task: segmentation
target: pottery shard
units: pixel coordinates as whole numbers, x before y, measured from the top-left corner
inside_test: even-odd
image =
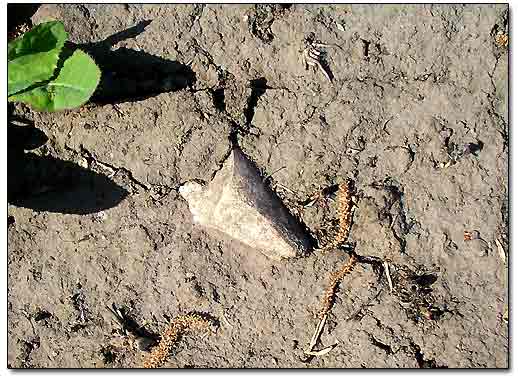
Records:
[[[189,182],[180,187],[179,193],[188,202],[194,221],[206,227],[216,229],[245,244],[260,251],[270,258],[277,260],[304,255],[309,251],[311,243],[302,226],[291,214],[276,195],[264,182],[258,170],[238,148],[234,148],[220,170],[216,174],[214,178],[207,186],[203,186],[196,182]]]

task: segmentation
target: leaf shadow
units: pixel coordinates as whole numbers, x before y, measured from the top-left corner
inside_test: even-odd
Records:
[[[72,162],[63,160],[50,156],[41,156],[33,152],[27,152],[44,145],[47,141],[47,137],[44,132],[35,127],[32,122],[9,115],[8,128],[8,171],[7,188],[8,204],[40,211],[56,212],[70,214],[88,214],[98,212],[116,206],[128,195],[127,191],[105,176],[82,167]]]
[[[87,53],[96,61],[102,72],[101,80],[97,89],[90,101],[99,104],[116,103],[141,100],[166,92],[181,90],[193,86],[196,81],[196,76],[193,70],[187,65],[150,54],[146,52],[125,47],[119,47],[113,50],[113,46],[127,39],[134,38],[144,32],[147,26],[151,24],[152,20],[145,20],[132,27],[114,34],[99,42],[81,44],[67,43],[70,48],[79,48]]]
[[[24,23],[28,22],[32,25],[31,18],[37,11],[41,4],[19,3],[7,3],[7,14],[8,12],[7,23],[8,31],[10,32],[14,30],[18,26]]]

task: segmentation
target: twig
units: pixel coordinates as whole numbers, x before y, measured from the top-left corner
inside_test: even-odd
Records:
[[[225,315],[225,311],[223,308],[222,313],[222,317],[225,323],[231,328],[233,328],[234,327],[226,317]]]
[[[387,261],[384,261],[383,263],[385,272],[388,282],[390,290],[391,293],[393,290],[393,285],[391,277],[390,272],[389,266]]]
[[[496,242],[497,247],[500,257],[505,264],[506,261],[506,256],[505,251],[501,243],[498,239],[495,239],[495,244]]]
[[[320,336],[328,316],[327,317],[327,313],[320,321],[318,325],[310,342],[308,349],[311,352],[318,341],[318,340]]]
[[[305,351],[305,354],[313,356],[322,356],[326,354],[332,350],[334,348],[335,348],[338,343],[335,343],[331,345],[326,347],[321,350],[315,351]]]
[[[295,192],[291,190],[287,187],[279,183],[276,183],[275,185],[288,192],[292,194],[295,194]]]
[[[390,228],[391,229],[392,229],[394,225],[396,220],[398,219],[399,215],[399,213],[397,213],[396,216],[395,215],[391,223]]]
[[[276,173],[287,167],[285,166],[283,166],[279,168],[271,173],[267,175],[263,178],[263,182],[265,182],[269,179]]]
[[[337,342],[320,350],[315,351],[314,348],[318,341],[320,337],[328,316],[327,317],[327,313],[320,321],[310,342],[308,349],[304,351],[305,354],[315,356],[322,356],[326,354],[331,351],[335,346],[336,348]]]

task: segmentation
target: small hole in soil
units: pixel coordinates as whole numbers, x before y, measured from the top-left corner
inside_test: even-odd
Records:
[[[108,364],[112,363],[116,360],[116,356],[113,352],[111,348],[112,347],[107,346],[109,347],[104,347],[102,348],[100,353],[101,353],[103,360],[104,363]]]
[[[44,320],[49,318],[53,315],[52,314],[44,310],[39,310],[36,314],[34,318],[35,321],[38,322],[42,320]]]
[[[371,42],[362,39],[363,47],[363,53],[365,57],[368,57],[369,55],[369,47],[371,43]]]
[[[223,112],[226,110],[224,88],[220,88],[212,91],[213,103],[217,110]]]
[[[416,275],[413,280],[417,284],[422,287],[428,287],[435,283],[437,279],[437,276],[433,274],[424,274],[420,275]]]
[[[417,362],[419,366],[419,368],[447,368],[447,366],[441,366],[437,365],[436,361],[432,359],[433,360],[425,360],[423,355],[419,349],[417,352],[416,350],[415,357]]]
[[[245,113],[246,124],[250,125],[253,119],[255,112],[255,107],[257,106],[259,98],[265,93],[268,88],[266,78],[263,77],[256,79],[250,81],[250,86],[252,90]]]
[[[474,154],[476,155],[479,152],[483,149],[484,143],[481,141],[477,141],[477,143],[468,143],[465,147],[465,153]]]

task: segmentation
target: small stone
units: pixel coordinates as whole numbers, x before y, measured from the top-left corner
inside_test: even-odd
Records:
[[[264,182],[258,170],[251,162],[238,148],[234,148],[222,167],[216,174],[213,180],[205,187],[196,182],[188,182],[179,188],[179,193],[188,203],[194,221],[208,228],[215,229],[232,237],[253,248],[257,249],[270,258],[277,260],[304,255],[309,251],[311,243],[309,238],[305,233],[300,223],[295,219],[277,196]]]
[[[100,222],[102,222],[106,220],[108,216],[107,216],[106,212],[102,211],[98,211],[100,212],[95,213],[92,215],[94,220]]]
[[[78,163],[78,165],[86,169],[88,169],[89,165],[87,160],[85,158],[81,157],[80,156]]]

